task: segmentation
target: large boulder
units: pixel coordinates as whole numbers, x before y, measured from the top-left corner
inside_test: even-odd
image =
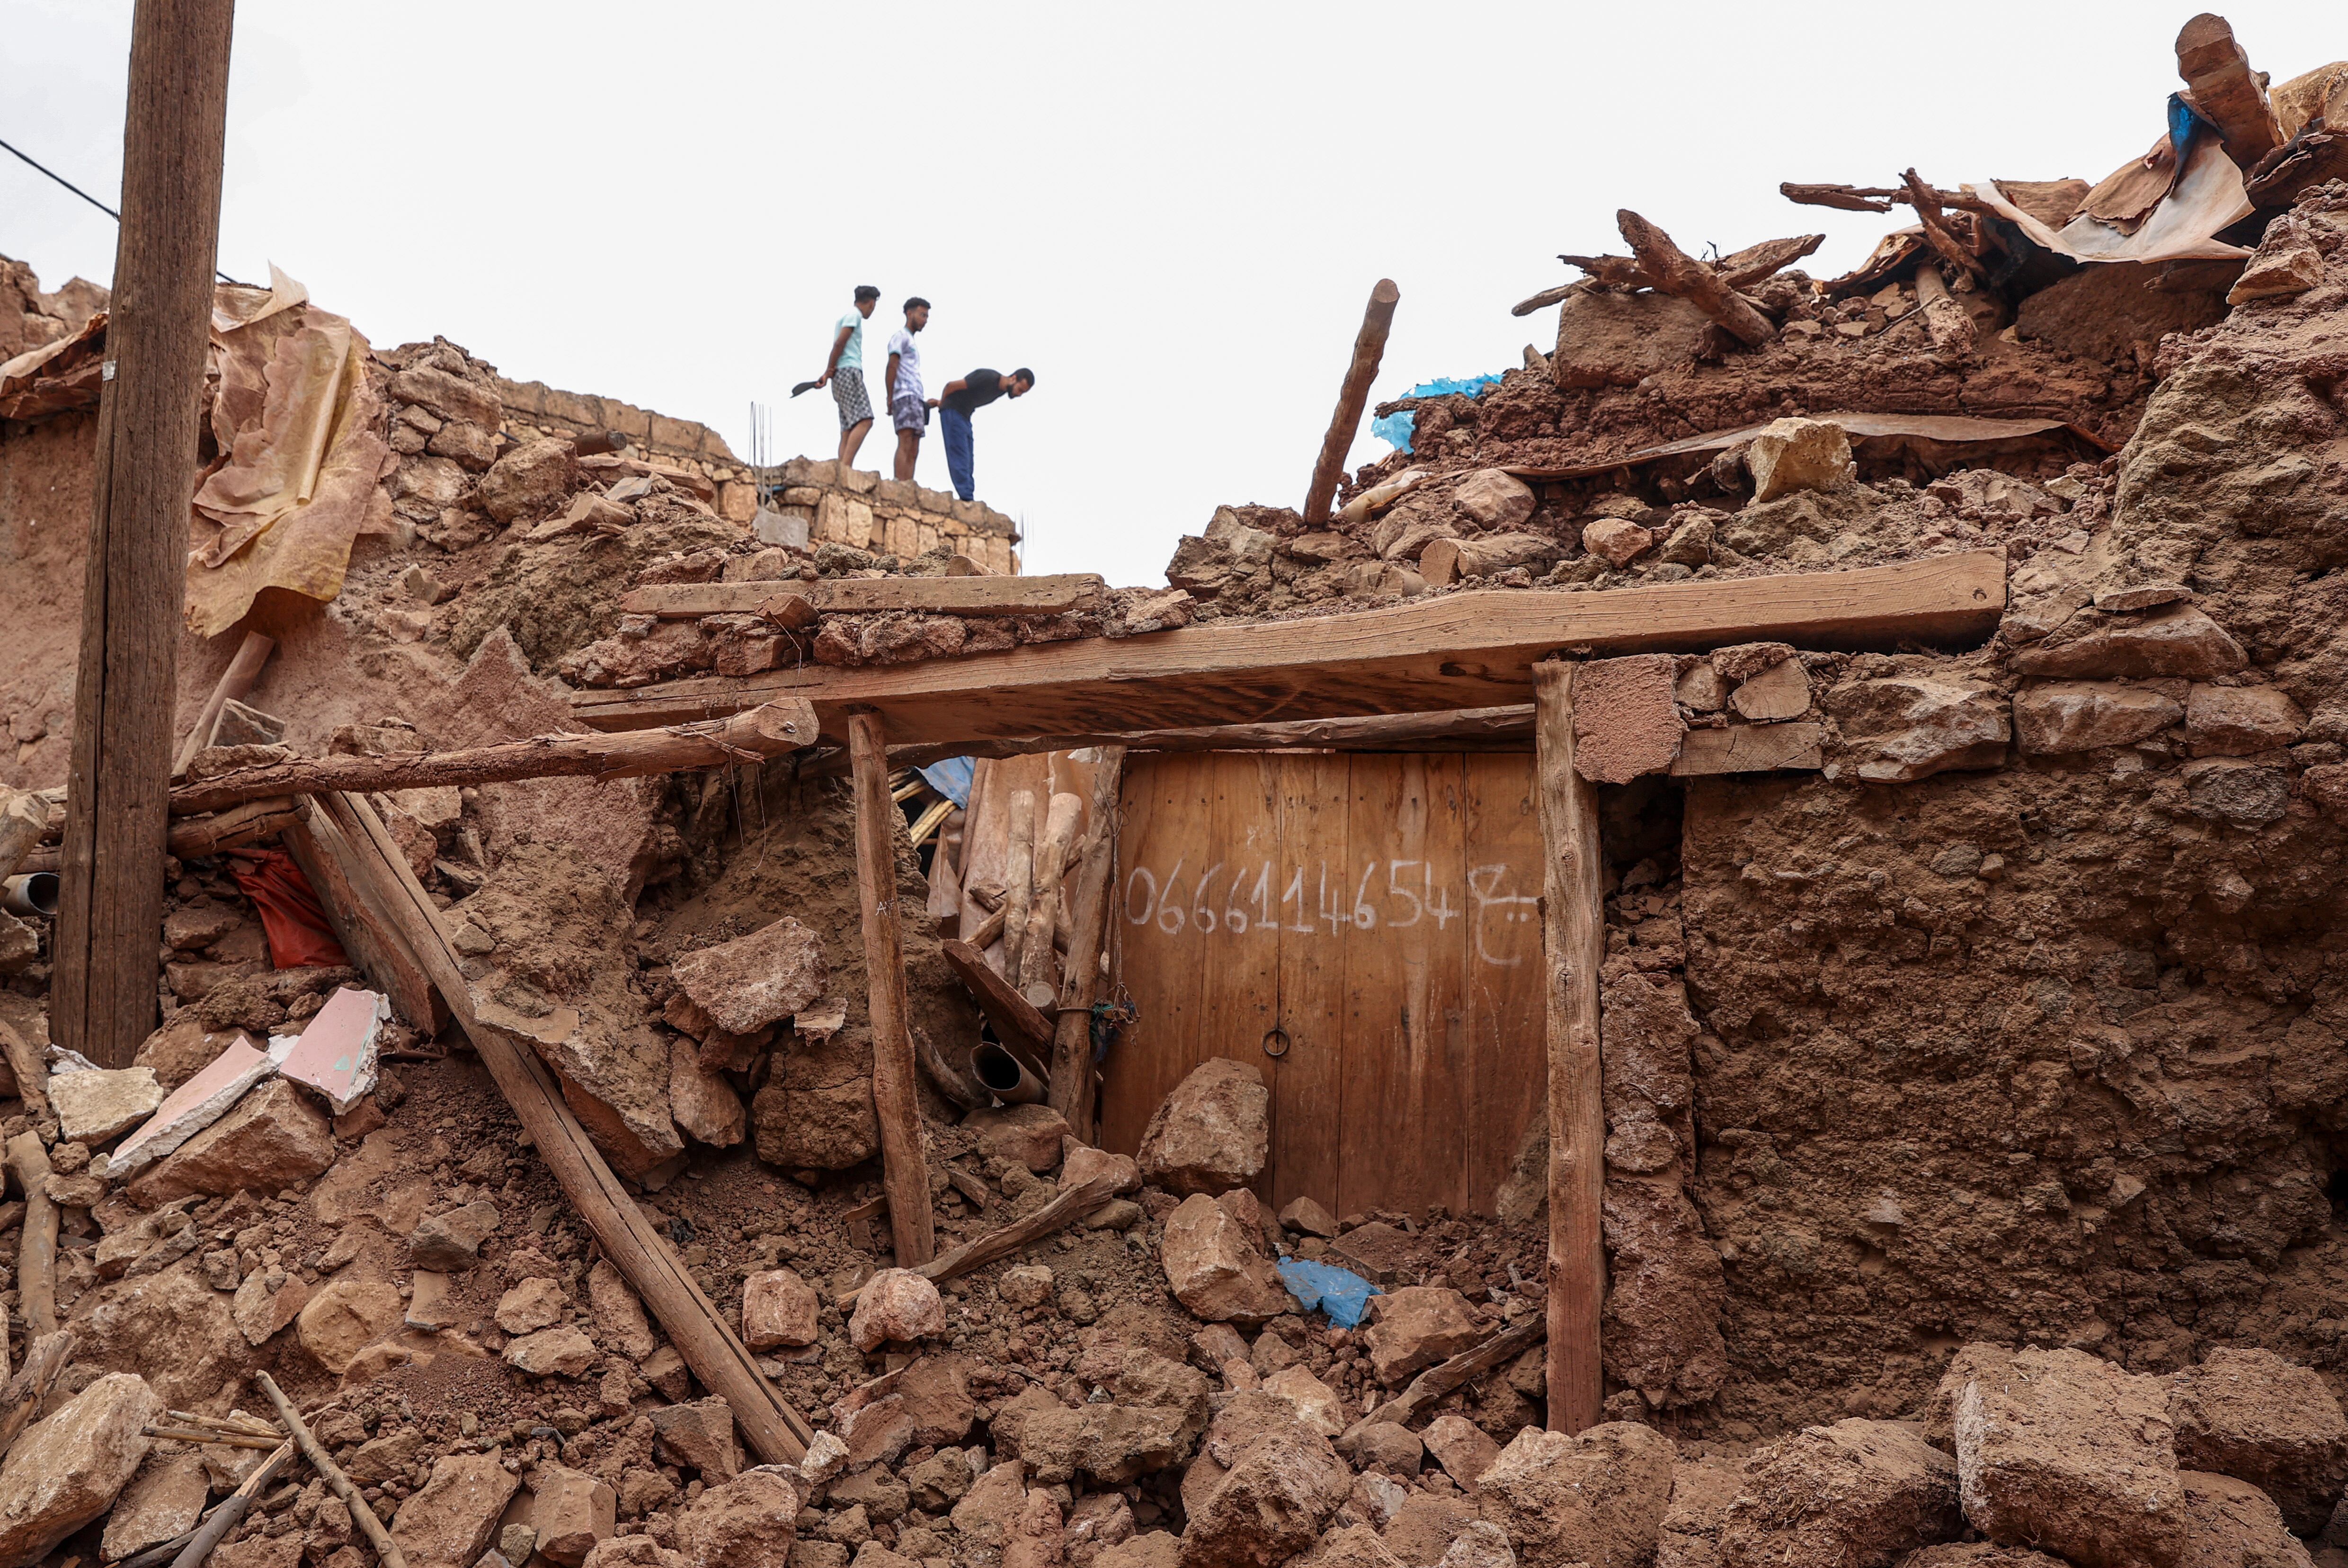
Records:
[[[1047,1485],[1066,1483],[1081,1471],[1099,1487],[1116,1488],[1180,1462],[1188,1456],[1195,1431],[1179,1408],[1089,1402],[1077,1408],[1056,1408],[1028,1412],[1018,1423],[1017,1451],[1038,1482]]]
[[[797,1516],[805,1501],[805,1493],[786,1470],[761,1466],[705,1491],[684,1510],[677,1523],[676,1544],[690,1568],[787,1568],[795,1542]]]
[[[166,1404],[138,1375],[116,1372],[100,1377],[53,1415],[25,1430],[0,1465],[0,1563],[17,1568],[37,1562],[69,1535],[107,1511],[134,1476],[153,1445],[142,1430],[163,1414]]]
[[[1413,1285],[1369,1298],[1371,1324],[1365,1336],[1373,1370],[1379,1382],[1390,1387],[1478,1343],[1485,1336],[1465,1296],[1453,1288]]]
[[[2184,1525],[2178,1561],[2185,1568],[2312,1568],[2307,1550],[2291,1534],[2275,1502],[2257,1486],[2225,1475],[2188,1470],[2179,1472],[2184,1496]]]
[[[568,494],[578,470],[575,447],[568,438],[548,438],[523,442],[493,463],[479,480],[478,492],[481,507],[500,522],[510,522],[520,517],[542,515],[559,505]]]
[[[2348,1483],[2348,1419],[2321,1375],[2265,1350],[2219,1348],[2174,1379],[2167,1410],[2175,1429],[2176,1461],[2181,1469],[2218,1473],[2250,1482],[2272,1499],[2292,1531],[2310,1536],[2323,1529]]]
[[[1777,418],[1755,435],[1744,452],[1746,464],[1754,482],[1754,501],[1765,503],[1802,490],[1827,490],[1856,482],[1856,467],[1848,435],[1839,426],[1825,421],[1797,418]]]
[[[675,961],[671,973],[686,995],[724,1030],[737,1035],[748,1034],[798,1012],[820,997],[829,981],[828,966],[820,941],[812,930],[786,915],[747,935],[683,954]]]
[[[486,1454],[451,1454],[436,1462],[427,1484],[399,1505],[389,1532],[411,1568],[472,1568],[491,1542],[504,1509],[520,1485],[520,1476],[506,1470],[499,1459]]]
[[[1676,1452],[1673,1442],[1644,1425],[1610,1421],[1575,1435],[1526,1428],[1508,1445],[1481,1478],[1478,1502],[1483,1518],[1503,1529],[1524,1568],[1565,1568],[1566,1564],[1638,1565],[1653,1563],[1673,1487]]]
[[[80,1336],[77,1358],[99,1368],[141,1374],[166,1403],[183,1408],[200,1404],[218,1393],[224,1379],[245,1373],[253,1352],[234,1320],[231,1297],[209,1287],[189,1262],[156,1274],[125,1279],[106,1288],[105,1297],[73,1326]]]
[[[149,1209],[191,1194],[227,1195],[241,1190],[273,1193],[315,1178],[334,1163],[335,1150],[332,1129],[325,1116],[287,1081],[274,1078],[249,1091],[232,1109],[130,1183],[127,1192],[134,1202]]]
[[[1955,1400],[1953,1422],[1962,1502],[1967,1520],[1992,1542],[2052,1550],[2084,1568],[2169,1568],[2180,1563],[2185,1497],[2176,1467],[2166,1385],[2073,1349],[2018,1351],[2003,1370],[1988,1369],[1966,1381]]]
[[[1324,1436],[1300,1421],[1289,1402],[1258,1390],[1237,1395],[1216,1418],[1181,1486],[1189,1522],[1181,1543],[1180,1568],[1271,1568],[1311,1546],[1352,1488],[1353,1475]]]
[[[934,1283],[910,1269],[891,1268],[879,1271],[862,1288],[849,1325],[850,1337],[858,1348],[869,1354],[886,1342],[911,1343],[946,1332],[946,1317],[941,1295]]]
[[[1993,768],[2003,762],[2011,734],[2008,703],[1995,688],[1979,683],[1920,676],[1899,676],[1847,682],[1828,690],[1824,705],[1840,728],[1849,760],[1829,771],[1847,766],[1867,782],[1909,782],[1947,770]]]
[[[561,1465],[540,1465],[532,1477],[530,1523],[535,1532],[534,1550],[564,1568],[575,1568],[599,1542],[613,1537],[616,1525],[616,1495],[612,1487],[594,1476]]]
[[[2025,755],[2058,755],[2137,743],[2183,719],[2185,705],[2155,687],[2086,681],[2047,681],[2027,684],[2013,696],[2013,713],[2018,744]]]
[[[2199,679],[2240,671],[2249,661],[2240,645],[2207,614],[2187,603],[2176,603],[2143,610],[2115,614],[2083,607],[2039,641],[2022,649],[2015,656],[2015,665],[2024,675],[2075,678],[2174,676]]]
[[[744,1283],[742,1313],[743,1335],[746,1345],[754,1351],[801,1347],[815,1343],[819,1334],[821,1302],[817,1291],[791,1269],[778,1268],[752,1274]]]
[[[1261,1231],[1253,1232],[1214,1198],[1200,1192],[1185,1200],[1166,1220],[1159,1244],[1160,1259],[1172,1295],[1195,1315],[1211,1322],[1238,1322],[1252,1326],[1299,1309],[1270,1260],[1263,1255]]]
[[[1157,1108],[1144,1131],[1138,1157],[1146,1181],[1179,1194],[1215,1194],[1248,1184],[1262,1169],[1267,1156],[1270,1094],[1260,1069],[1249,1063],[1217,1057],[1198,1066]]]
[[[1848,1419],[1828,1427],[1807,1429],[1753,1456],[1740,1493],[1726,1511],[1717,1543],[1721,1568],[1775,1568],[1797,1562],[1807,1568],[1888,1568],[1908,1551],[1955,1539],[1962,1528],[1954,1460],[1925,1442],[1919,1428],[1908,1423]]]

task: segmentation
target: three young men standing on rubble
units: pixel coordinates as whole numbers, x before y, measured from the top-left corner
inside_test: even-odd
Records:
[[[973,444],[970,416],[976,409],[1006,396],[1016,399],[1034,387],[1034,373],[1024,366],[1006,376],[983,366],[947,384],[937,398],[925,397],[916,335],[925,328],[932,310],[928,301],[914,295],[904,303],[904,325],[890,340],[884,389],[898,442],[892,470],[896,480],[911,480],[932,407],[940,409],[949,469],[956,494],[963,500],[974,500]],[[840,319],[826,369],[816,385],[831,384],[841,423],[840,462],[851,463],[873,418],[861,374],[861,326],[873,312],[880,292],[870,284],[856,289],[853,310]]]

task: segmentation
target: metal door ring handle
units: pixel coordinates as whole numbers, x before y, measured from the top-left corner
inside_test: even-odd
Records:
[[[1283,1057],[1287,1054],[1291,1045],[1291,1037],[1284,1029],[1275,1026],[1265,1034],[1262,1042],[1263,1053],[1276,1059]]]

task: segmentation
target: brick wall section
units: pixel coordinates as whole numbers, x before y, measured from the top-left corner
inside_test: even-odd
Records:
[[[980,503],[852,468],[843,470],[836,459],[797,458],[763,471],[784,516],[806,521],[810,543],[839,542],[910,560],[943,543],[996,574],[1019,573],[1015,521]]]

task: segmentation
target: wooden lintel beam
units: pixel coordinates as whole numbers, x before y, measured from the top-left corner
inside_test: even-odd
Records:
[[[808,583],[791,581],[657,584],[635,588],[621,595],[622,611],[678,620],[721,614],[756,614],[780,594],[796,595],[815,611],[824,613],[928,612],[973,617],[1062,614],[1097,602],[1106,590],[1105,580],[1096,573],[1030,576],[996,575],[838,579]]]
[[[947,743],[1499,707],[1530,700],[1534,661],[1562,647],[1602,654],[1704,649],[1768,639],[1815,649],[1886,649],[1904,645],[1975,646],[1993,633],[2005,603],[2003,556],[1981,551],[1849,571],[1707,581],[1587,593],[1478,591],[1439,595],[1395,607],[1285,622],[1210,624],[1118,640],[1090,639],[1024,647],[1001,654],[854,669],[813,665],[754,676],[703,678],[648,687],[574,693],[573,712],[597,729],[625,729],[719,716],[788,696],[811,701],[827,738],[844,738],[849,708],[865,704],[888,714],[891,739],[906,744]]]

